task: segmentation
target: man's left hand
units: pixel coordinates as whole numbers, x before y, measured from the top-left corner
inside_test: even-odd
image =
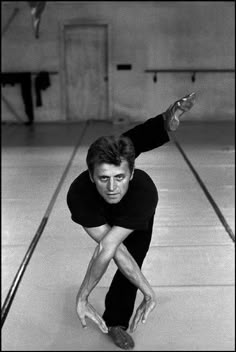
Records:
[[[137,309],[134,317],[131,324],[130,331],[133,332],[135,331],[137,327],[140,322],[145,323],[148,316],[151,311],[155,308],[156,304],[155,300],[154,298],[150,298],[148,299],[144,298],[142,302]]]

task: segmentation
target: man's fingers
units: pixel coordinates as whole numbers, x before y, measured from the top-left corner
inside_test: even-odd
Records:
[[[196,93],[192,93],[180,99],[177,103],[183,107],[190,108],[194,105],[196,97]]]
[[[104,321],[102,320],[100,321],[99,319],[97,322],[99,327],[103,333],[108,333],[108,329]]]
[[[135,331],[141,319],[142,315],[143,312],[138,310],[136,313],[131,325],[131,329],[130,329],[132,332]]]
[[[107,333],[108,333],[108,329],[105,322],[102,318],[97,312],[91,304],[88,303],[90,302],[86,302],[80,301],[82,302],[78,302],[77,307],[77,313],[80,320],[81,324],[83,328],[87,328],[86,320],[84,319],[88,318],[95,322],[99,327],[102,332]]]
[[[97,323],[102,331],[105,333],[108,333],[108,329],[104,320],[96,311],[95,313],[95,318],[97,321]]]
[[[80,321],[83,328],[87,328],[87,324],[86,323],[85,318],[78,317],[80,318]]]
[[[102,332],[107,333],[108,333],[108,329],[106,325],[104,320],[97,314],[91,314],[91,313],[87,315],[89,318],[97,324]]]
[[[137,321],[136,323],[134,319],[133,319],[130,329],[131,332],[134,332],[136,330],[137,326]]]
[[[130,331],[133,332],[135,331],[136,327],[135,319],[133,319],[133,320],[130,327]]]
[[[191,100],[195,99],[196,95],[196,94],[197,93],[193,92],[187,95],[182,98],[183,100],[187,100],[191,99]]]
[[[105,323],[99,321],[95,319],[94,322],[99,326],[100,330],[104,333],[108,333],[108,329]]]
[[[83,313],[78,310],[77,309],[77,314],[83,328],[86,328],[87,327],[86,323],[85,316]]]
[[[143,316],[142,322],[145,323],[150,312],[154,309],[155,305],[153,304],[151,305],[150,305],[144,313]]]

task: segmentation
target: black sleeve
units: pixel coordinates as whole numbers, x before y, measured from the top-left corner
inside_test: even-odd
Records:
[[[71,218],[75,223],[79,224],[84,227],[97,227],[103,225],[107,223],[104,217],[93,204],[86,202],[86,199],[81,199],[75,195],[68,193],[67,200],[67,204],[69,209],[71,213]]]
[[[93,184],[89,180],[88,172],[83,172],[80,176],[76,178],[70,186],[67,195],[67,204],[71,214],[71,219],[75,222],[79,224],[84,227],[97,227],[105,224],[106,222],[103,213],[102,215],[101,207],[98,201],[97,192],[94,192],[94,188]]]
[[[143,230],[147,229],[151,218],[155,212],[158,201],[158,194],[157,189],[153,181],[148,174],[146,174],[143,170],[135,169],[134,176],[133,180],[131,180],[127,196],[123,198],[120,203],[120,212],[117,208],[116,215],[113,219],[113,225],[120,226],[126,228],[137,230]]]
[[[164,125],[164,118],[162,114],[149,119],[143,123],[138,125],[131,129],[123,133],[122,135],[130,138],[134,145],[136,154],[136,158],[143,152],[149,151],[162,145],[166,143],[170,140],[167,132]]]

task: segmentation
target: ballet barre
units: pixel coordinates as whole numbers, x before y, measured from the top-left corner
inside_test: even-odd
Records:
[[[191,79],[194,83],[196,79],[196,73],[233,73],[236,71],[233,69],[192,69],[188,68],[190,69],[147,69],[143,72],[147,73],[151,73],[154,74],[153,79],[154,82],[157,82],[157,74],[160,73],[192,73]]]

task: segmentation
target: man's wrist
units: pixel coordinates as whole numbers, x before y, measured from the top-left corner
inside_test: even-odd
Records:
[[[77,296],[77,303],[83,303],[88,301],[88,296],[90,295],[83,293],[79,292]]]
[[[164,127],[167,132],[171,131],[169,130],[168,121],[168,111],[166,111],[162,113],[163,123],[164,121]]]
[[[144,297],[146,301],[153,300],[155,300],[155,293],[152,289],[151,291],[144,294]]]

